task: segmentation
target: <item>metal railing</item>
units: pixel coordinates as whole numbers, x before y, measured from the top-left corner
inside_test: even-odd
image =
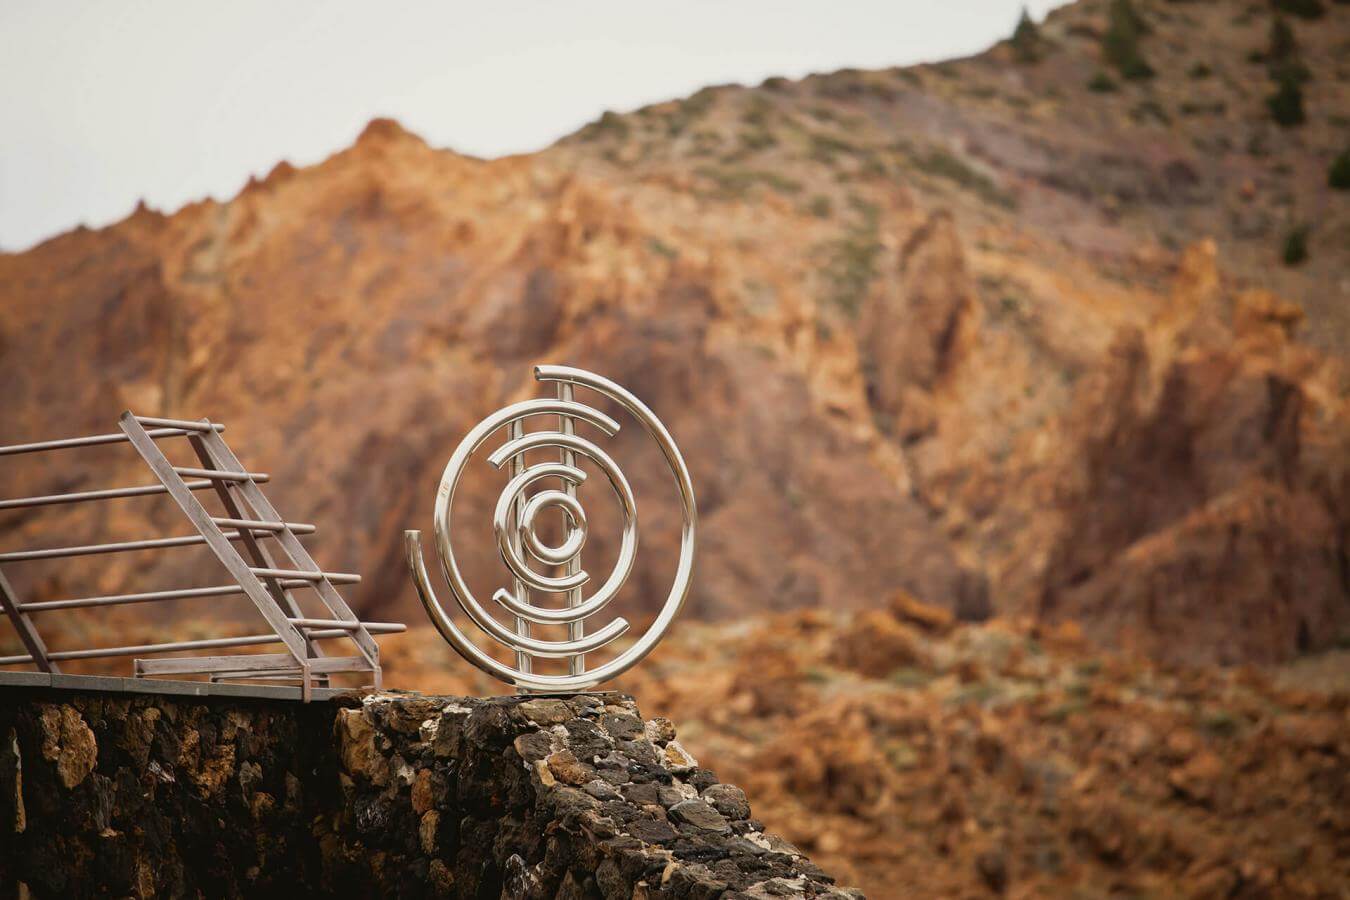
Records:
[[[195,421],[141,417],[127,411],[119,419],[120,432],[0,447],[0,457],[129,442],[156,478],[155,484],[0,500],[0,511],[168,493],[197,533],[163,538],[0,552],[0,564],[203,545],[211,550],[233,581],[220,585],[23,603],[0,567],[0,602],[27,653],[0,657],[0,666],[31,664],[43,672],[59,673],[62,661],[132,656],[134,676],[203,675],[213,680],[298,681],[307,701],[314,686],[326,686],[330,674],[370,672],[376,689],[382,686],[379,649],[373,635],[404,632],[404,624],[360,621],[334,586],[359,583],[361,576],[321,570],[297,537],[317,531],[315,525],[284,521],[259,488],[270,476],[245,469],[220,435],[225,426],[205,420]],[[34,622],[34,615],[56,611],[241,594],[250,599],[271,630],[262,634],[103,648],[49,649]],[[286,652],[144,659],[140,655],[241,647],[283,643]],[[167,459],[156,442],[171,438],[186,438],[201,466],[176,466]],[[313,590],[332,618],[306,617],[292,591]],[[348,656],[326,656],[315,641],[349,639],[357,652]],[[213,490],[226,514],[213,516],[195,496],[201,490]],[[279,549],[280,563],[265,541]]]

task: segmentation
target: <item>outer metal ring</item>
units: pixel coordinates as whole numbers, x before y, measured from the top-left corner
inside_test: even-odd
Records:
[[[405,532],[405,548],[417,589],[429,617],[446,640],[471,663],[496,678],[524,689],[543,692],[585,691],[626,671],[646,656],[665,633],[686,600],[692,579],[696,531],[696,507],[689,471],[669,432],[652,411],[625,388],[599,375],[572,367],[540,366],[534,370],[536,380],[582,386],[611,398],[641,423],[657,443],[677,484],[682,510],[681,546],[675,577],[666,600],[651,627],[627,650],[593,670],[564,675],[528,673],[498,661],[474,644],[441,606],[431,586],[424,561],[419,530]],[[621,617],[578,640],[544,641],[512,632],[484,610],[469,589],[455,558],[449,535],[454,494],[468,460],[490,436],[506,425],[537,415],[565,415],[588,423],[610,437],[618,431],[618,423],[591,407],[568,400],[542,398],[513,404],[488,416],[470,431],[453,453],[441,479],[434,512],[434,531],[443,573],[461,609],[481,629],[500,643],[537,657],[572,657],[602,647],[627,630],[629,624]],[[493,598],[517,616],[530,621],[557,624],[580,620],[599,612],[621,588],[636,551],[636,505],[625,477],[605,452],[588,440],[555,432],[534,432],[506,443],[488,458],[497,467],[519,453],[543,446],[555,446],[591,458],[609,480],[625,510],[625,532],[616,569],[593,596],[578,606],[562,609],[536,607],[502,589]],[[508,560],[509,541],[504,544],[502,507],[531,481],[549,474],[568,478],[565,468],[584,478],[579,469],[559,463],[529,467],[504,490],[494,518],[503,555],[514,576],[523,575],[512,562],[521,561],[526,583],[551,592],[587,583],[587,573],[550,579],[533,572],[518,558]],[[547,563],[571,560],[585,540],[586,521],[580,507],[544,492],[535,496],[531,516],[546,504],[564,508],[572,527],[560,548],[548,548],[521,529],[528,552]]]

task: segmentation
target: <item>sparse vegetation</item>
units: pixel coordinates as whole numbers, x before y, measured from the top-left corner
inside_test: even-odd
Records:
[[[1170,125],[1172,121],[1171,117],[1156,99],[1147,98],[1135,106],[1130,112],[1131,117],[1134,121],[1142,123],[1151,120],[1163,125]]]
[[[1044,49],[1044,40],[1038,28],[1029,15],[1027,8],[1023,6],[1019,20],[1009,41],[1015,61],[1022,64],[1034,64],[1042,58]]]
[[[1318,19],[1325,15],[1326,9],[1321,0],[1272,0],[1272,6],[1277,10],[1303,19],[1312,20]]]
[[[1091,91],[1098,93],[1110,93],[1118,90],[1118,85],[1106,72],[1098,70],[1087,84],[1087,88]]]
[[[1179,112],[1184,116],[1207,114],[1222,115],[1228,107],[1224,101],[1219,100],[1211,102],[1185,101],[1179,107]]]
[[[1128,80],[1140,80],[1152,77],[1155,73],[1143,56],[1139,45],[1142,37],[1148,33],[1148,27],[1130,0],[1112,0],[1109,10],[1109,24],[1102,38],[1102,51],[1104,60],[1116,69],[1120,76]]]
[[[881,81],[879,75],[849,68],[837,71],[828,75],[819,76],[813,79],[816,92],[820,96],[838,100],[859,100],[869,97],[885,101],[893,99],[896,91],[887,84]]]
[[[1308,249],[1307,245],[1310,229],[1307,224],[1300,224],[1292,229],[1286,236],[1283,243],[1282,260],[1286,266],[1297,266],[1308,259]]]
[[[946,150],[938,147],[933,147],[924,153],[918,153],[905,149],[909,162],[920,171],[951,182],[964,189],[976,194],[986,202],[1009,210],[1016,206],[1016,200],[1001,189],[989,178]]]
[[[711,166],[704,166],[695,170],[695,174],[711,181],[717,186],[717,194],[725,199],[744,199],[756,185],[762,185],[781,194],[792,195],[800,193],[803,187],[799,181],[771,171],[744,169],[724,169]]]
[[[857,315],[875,277],[877,264],[882,248],[879,238],[880,213],[876,206],[856,198],[851,198],[851,208],[857,214],[847,227],[842,238],[825,245],[826,261],[823,272],[827,287],[827,300],[851,318]]]
[[[757,129],[767,128],[771,120],[775,108],[773,103],[763,96],[757,95],[752,95],[743,112],[742,121],[747,125]]]
[[[1265,100],[1273,121],[1284,127],[1292,127],[1302,124],[1305,120],[1301,85],[1311,77],[1311,73],[1302,61],[1294,32],[1285,19],[1277,16],[1272,20],[1267,51],[1257,57],[1266,63],[1270,77],[1276,82],[1276,91]]]
[[[1350,148],[1346,148],[1334,159],[1328,171],[1328,185],[1333,189],[1345,191],[1350,191]]]
[[[822,194],[818,194],[811,198],[806,210],[813,216],[817,218],[826,219],[830,217],[832,210],[832,202],[828,196]]]
[[[739,139],[740,148],[748,152],[756,152],[770,148],[778,144],[778,140],[773,133],[766,129],[761,128],[741,132]]]
[[[579,136],[582,140],[591,141],[607,137],[611,137],[621,141],[627,138],[631,129],[625,118],[612,111],[607,111],[597,120],[587,125],[580,131]]]
[[[892,71],[896,78],[914,87],[922,87],[922,79],[914,70],[907,68],[897,68]]]
[[[648,240],[648,246],[653,252],[667,259],[673,260],[678,258],[679,254],[677,250],[658,238],[651,236]]]
[[[1189,68],[1187,72],[1188,77],[1197,80],[1206,79],[1212,75],[1213,71],[1209,65],[1202,61],[1196,63]]]
[[[816,132],[809,135],[809,157],[813,160],[830,165],[834,165],[840,155],[852,155],[857,149],[854,145],[840,137],[822,132]]]
[[[1308,81],[1312,75],[1301,59],[1295,34],[1286,20],[1276,16],[1272,21],[1267,50],[1258,58],[1267,64],[1272,79],[1279,81],[1285,77],[1301,82]]]
[[[674,110],[667,118],[667,131],[670,136],[675,136],[684,132],[691,125],[706,114],[716,102],[716,88],[709,87],[700,90],[677,104]]]
[[[1278,81],[1275,93],[1269,96],[1265,102],[1273,120],[1282,127],[1294,127],[1302,124],[1306,118],[1303,104],[1302,91],[1298,80],[1286,74]]]

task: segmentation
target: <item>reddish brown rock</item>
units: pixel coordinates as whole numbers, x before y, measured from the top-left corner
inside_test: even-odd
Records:
[[[143,208],[110,228],[77,230],[0,260],[0,374],[6,442],[111,430],[118,411],[220,418],[242,459],[275,475],[267,491],[289,518],[318,522],[315,557],[366,576],[349,595],[372,618],[419,617],[397,534],[426,524],[439,473],[456,441],[488,410],[535,393],[530,365],[558,361],[592,368],[629,386],[666,420],[694,471],[703,545],[690,614],[727,620],[765,609],[874,607],[900,589],[969,621],[1007,613],[1078,622],[1091,639],[1176,659],[1272,661],[1334,644],[1350,618],[1347,399],[1346,209],[1325,183],[1328,157],[1343,138],[1331,115],[1310,115],[1296,140],[1274,140],[1261,91],[1240,90],[1271,21],[1269,9],[1235,14],[1228,4],[1148,5],[1146,52],[1161,96],[1093,92],[1106,0],[1082,0],[1048,16],[1043,55],[1029,65],[1002,44],[969,59],[892,71],[846,71],[748,88],[725,86],[600,121],[538,153],[485,162],[431,147],[390,119],[373,121],[353,146],[310,168],[282,164],[227,202],[201,201],[167,216]],[[128,501],[93,516],[70,508],[0,516],[4,546],[51,546],[172,534],[184,525],[166,506]],[[203,578],[202,558],[180,550],[150,560],[107,557],[88,568],[27,566],[10,573],[25,597],[37,600],[145,589]],[[628,428],[614,442],[643,505],[643,551],[632,582],[649,613],[659,604],[677,546],[676,513],[662,461]],[[15,458],[0,467],[0,497],[143,481],[123,447],[53,459]],[[1334,72],[1344,53],[1334,24],[1299,29],[1299,52],[1312,71]],[[469,581],[489,586],[500,579],[486,523],[465,555]],[[1279,261],[1292,216],[1310,219],[1309,260],[1294,268]],[[471,479],[463,520],[487,522],[498,485]],[[587,558],[613,556],[616,532],[597,511]],[[1316,108],[1335,109],[1343,83],[1315,78]],[[1192,78],[1202,44],[1213,78]]]

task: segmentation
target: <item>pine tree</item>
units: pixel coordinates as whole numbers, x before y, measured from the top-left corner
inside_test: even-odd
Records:
[[[1285,19],[1277,15],[1272,21],[1269,36],[1269,44],[1264,56],[1269,75],[1276,84],[1276,91],[1266,99],[1266,103],[1273,120],[1284,128],[1293,127],[1302,124],[1305,120],[1301,85],[1312,76],[1302,59],[1294,32]]]
[[[1330,166],[1328,174],[1328,185],[1333,189],[1345,191],[1350,191],[1350,147],[1340,153]]]
[[[1312,20],[1319,19],[1325,14],[1326,10],[1321,0],[1273,0],[1272,5],[1277,10],[1306,19]]]
[[[1305,120],[1301,87],[1298,79],[1286,73],[1278,77],[1276,92],[1267,98],[1266,103],[1274,121],[1282,127],[1293,127],[1303,124]]]
[[[1276,16],[1272,21],[1269,37],[1269,45],[1264,56],[1272,80],[1280,81],[1284,76],[1294,78],[1301,82],[1310,79],[1310,72],[1302,61],[1294,31],[1283,17]]]
[[[1154,76],[1154,71],[1143,57],[1139,45],[1140,40],[1148,31],[1147,25],[1129,0],[1113,0],[1109,9],[1109,25],[1102,39],[1102,50],[1105,60],[1117,69],[1121,76],[1131,80],[1146,79]]]
[[[1032,64],[1038,62],[1042,55],[1043,41],[1038,28],[1030,17],[1027,8],[1023,6],[1019,20],[1010,40],[1015,61],[1022,64]]]

